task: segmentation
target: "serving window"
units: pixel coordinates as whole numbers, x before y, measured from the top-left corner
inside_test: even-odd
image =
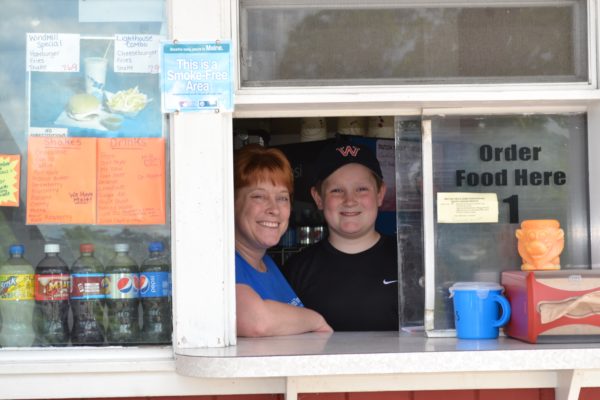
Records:
[[[455,326],[448,288],[458,281],[500,281],[501,271],[519,270],[521,265],[515,233],[522,221],[528,219],[557,219],[565,233],[566,245],[560,259],[562,269],[589,269],[591,265],[587,114],[583,112],[514,114],[510,113],[467,115],[459,114],[414,116],[247,119],[233,121],[237,137],[281,148],[291,161],[296,175],[296,195],[290,229],[271,253],[280,264],[290,255],[318,240],[309,233],[325,224],[311,202],[303,172],[326,139],[341,133],[351,140],[367,143],[374,148],[384,170],[384,177],[395,201],[385,203],[380,212],[377,229],[382,233],[396,236],[398,241],[400,288],[399,293],[400,329],[414,330],[424,325],[430,335],[451,335]],[[388,121],[395,137],[378,137],[383,131],[374,121]],[[471,204],[471,207],[447,208],[449,204]],[[345,124],[350,118],[357,122],[353,128]],[[426,260],[425,254],[431,249],[434,258]],[[394,148],[391,157],[385,151],[386,146]],[[320,140],[314,140],[317,131],[321,134]],[[261,135],[246,135],[259,131]]]

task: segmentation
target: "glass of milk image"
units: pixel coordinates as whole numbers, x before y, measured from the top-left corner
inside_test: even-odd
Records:
[[[84,59],[84,63],[85,85],[86,93],[91,94],[100,99],[102,98],[104,88],[106,79],[107,65],[107,59],[100,57],[88,57]]]

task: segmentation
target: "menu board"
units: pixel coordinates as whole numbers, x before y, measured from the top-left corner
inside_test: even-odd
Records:
[[[0,206],[18,207],[19,203],[19,193],[20,171],[20,155],[12,155],[0,154]]]
[[[162,224],[166,223],[165,139],[136,138],[75,138],[55,136],[30,136],[28,154],[27,224]]]
[[[96,143],[94,138],[76,138],[45,136],[29,137],[28,159],[27,224],[91,224],[95,222],[96,180]]]
[[[111,139],[98,139],[98,224],[165,224],[165,144],[164,139],[137,138],[115,138]]]

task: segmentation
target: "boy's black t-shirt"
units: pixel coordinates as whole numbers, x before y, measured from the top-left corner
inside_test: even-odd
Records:
[[[305,306],[320,313],[335,331],[394,331],[399,329],[398,297],[398,269],[397,244],[395,238],[382,236],[372,248],[358,254],[347,254],[336,249],[325,239],[318,243],[308,247],[290,258],[281,270]]]

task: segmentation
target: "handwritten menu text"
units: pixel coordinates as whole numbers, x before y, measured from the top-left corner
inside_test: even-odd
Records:
[[[27,209],[27,224],[92,224],[95,220],[96,168],[96,144],[94,138],[77,138],[46,136],[36,137],[29,137],[28,152]]]
[[[20,171],[20,154],[12,155],[0,154],[0,206],[18,207],[19,203],[19,193]]]
[[[110,139],[98,139],[98,224],[165,224],[165,178],[164,139],[136,138],[114,138]]]
[[[80,35],[76,34],[54,33],[27,33],[26,71],[32,71],[55,72],[78,72],[80,67],[79,58],[80,60]]]
[[[30,136],[28,156],[27,224],[164,224],[166,219],[165,212],[165,139],[131,138],[80,138],[41,136]]]

